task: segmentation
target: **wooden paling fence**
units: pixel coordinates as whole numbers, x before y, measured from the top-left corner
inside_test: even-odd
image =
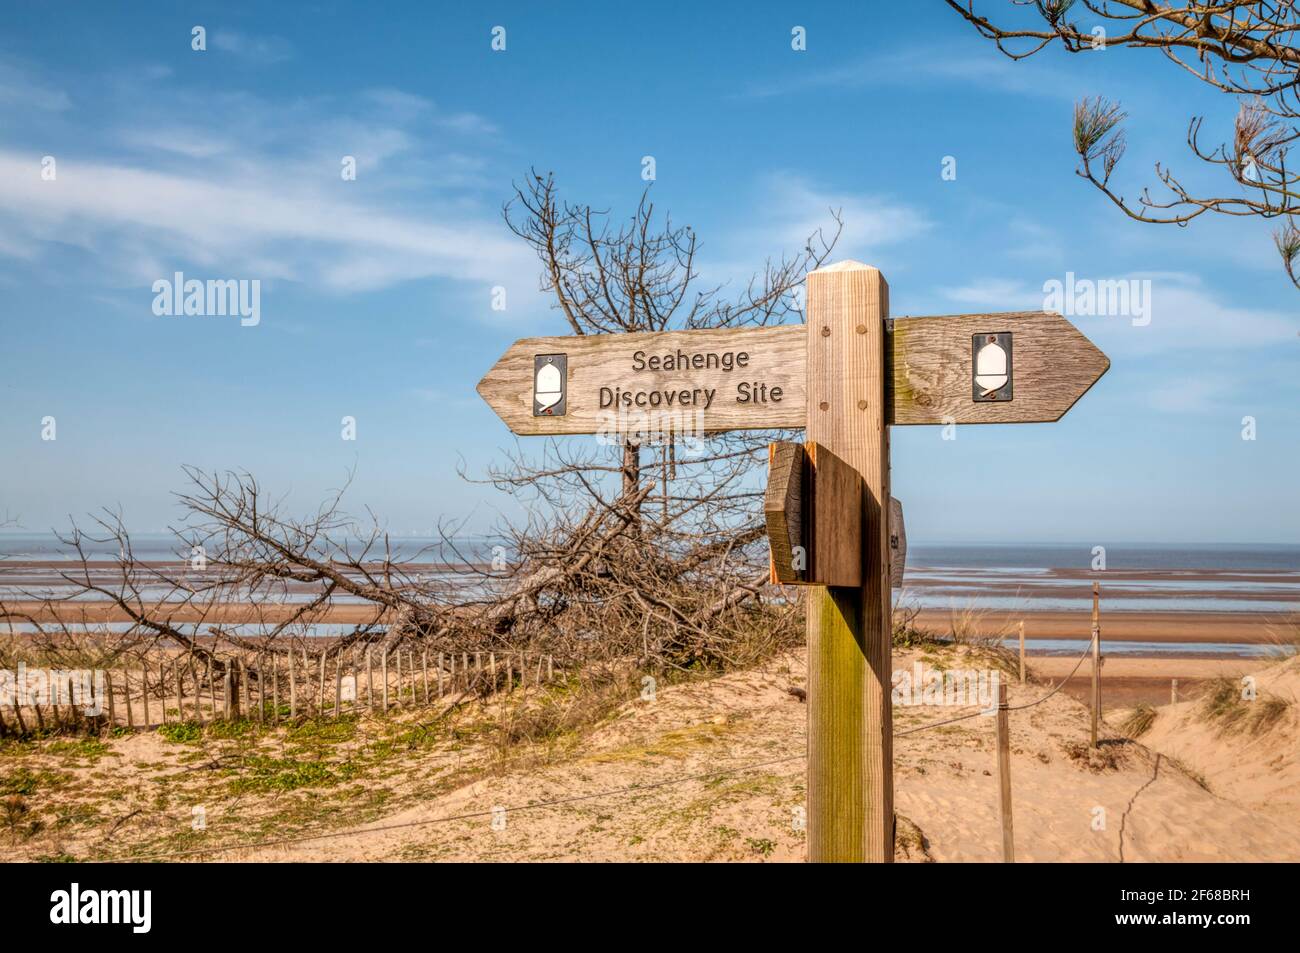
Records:
[[[0,735],[76,727],[145,729],[173,723],[244,719],[271,724],[300,717],[336,717],[364,712],[386,714],[391,711],[435,705],[446,697],[467,693],[489,695],[553,682],[557,676],[553,656],[534,653],[436,652],[420,648],[381,648],[371,645],[316,650],[298,649],[210,656],[171,653],[133,658],[93,672],[40,674],[36,692],[31,677],[19,681],[10,705],[0,707]]]

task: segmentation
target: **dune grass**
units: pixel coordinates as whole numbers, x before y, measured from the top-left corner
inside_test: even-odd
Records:
[[[1119,729],[1130,738],[1137,738],[1149,731],[1156,718],[1157,713],[1155,708],[1148,704],[1140,704],[1131,711],[1120,724]]]
[[[1200,703],[1199,712],[1202,718],[1217,725],[1223,734],[1245,734],[1256,736],[1272,730],[1286,715],[1294,702],[1268,692],[1259,692],[1254,699],[1246,699],[1238,682],[1221,676],[1209,683]]]

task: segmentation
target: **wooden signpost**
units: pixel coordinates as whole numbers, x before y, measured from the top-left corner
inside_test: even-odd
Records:
[[[906,546],[900,508],[889,489],[889,427],[896,425],[1043,422],[1058,420],[1106,370],[1110,361],[1063,317],[1044,311],[889,319],[888,285],[878,270],[850,260],[808,273],[806,325],[520,339],[510,347],[478,385],[478,392],[517,435],[675,433],[700,434],[739,429],[804,429],[805,442],[772,444],[765,506],[774,582],[807,586],[808,682],[807,852],[812,861],[891,861],[894,841],[891,682],[891,585],[900,585]]]

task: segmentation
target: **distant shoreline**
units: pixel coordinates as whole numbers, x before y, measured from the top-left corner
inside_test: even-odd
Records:
[[[1102,640],[1162,643],[1237,643],[1257,645],[1281,643],[1293,621],[1267,613],[1213,612],[1102,612],[1101,621]],[[988,612],[981,614],[972,625],[982,635],[1016,636],[1019,622],[1024,621],[1026,639],[1059,640],[1088,638],[1090,630],[1090,614],[1078,612]],[[290,603],[234,603],[211,608],[189,605],[155,606],[158,616],[175,623],[250,624],[274,624],[292,618],[301,606]],[[8,603],[8,618],[16,623],[32,620],[43,623],[60,622],[88,625],[131,622],[131,618],[123,609],[105,601],[81,601],[50,604],[27,600]],[[383,624],[391,620],[390,611],[367,603],[338,604],[304,613],[300,621],[306,624]],[[925,610],[916,615],[915,625],[943,635],[952,629],[953,613],[940,610]]]
[[[1237,643],[1257,645],[1279,643],[1286,637],[1288,628],[1296,623],[1269,613],[1176,611],[1168,612],[1107,612],[1103,607],[1100,619],[1102,640],[1165,643]],[[1089,638],[1092,618],[1088,612],[1056,612],[1031,610],[1020,612],[988,611],[972,623],[980,634],[1017,636],[1019,622],[1024,621],[1026,638],[1059,640]],[[945,632],[951,629],[953,614],[940,610],[922,610],[914,622],[919,628]]]

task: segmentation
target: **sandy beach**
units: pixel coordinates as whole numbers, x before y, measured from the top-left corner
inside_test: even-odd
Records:
[[[1299,615],[1280,612],[1137,611],[1107,610],[1104,601],[1101,619],[1103,640],[1163,643],[1234,643],[1266,645],[1289,641],[1300,628]],[[1088,639],[1091,622],[1089,613],[1078,611],[1005,610],[961,611],[922,609],[915,620],[918,627],[935,632],[950,632],[959,622],[980,635],[1016,636],[1019,624],[1024,622],[1026,639]],[[48,602],[29,598],[6,598],[0,620],[69,623],[89,625],[132,621],[129,612],[107,601]],[[162,618],[177,622],[207,622],[229,624],[278,623],[294,617],[302,608],[294,602],[263,601],[256,603],[236,603],[214,606],[155,603]],[[338,603],[303,613],[298,621],[306,623],[355,625],[387,621],[386,613],[371,604]],[[11,564],[0,571],[0,582],[13,586],[22,568]]]
[[[1272,614],[1166,612],[1107,612],[1102,617],[1102,640],[1167,643],[1235,643],[1269,645],[1286,638],[1294,623]],[[1018,622],[1024,621],[1026,639],[1087,639],[1091,623],[1087,614],[1039,612],[989,613],[973,624],[979,634],[1016,636]],[[130,613],[112,603],[66,602],[53,605],[33,600],[21,600],[6,604],[7,612],[0,613],[0,620],[73,623],[87,625],[130,622]],[[176,622],[206,622],[230,624],[278,623],[294,617],[301,607],[289,602],[211,606],[160,605],[159,617]],[[306,623],[355,625],[387,621],[387,614],[368,604],[337,604],[303,613],[299,621]],[[925,610],[917,616],[917,626],[935,632],[952,631],[952,613]]]
[[[1178,697],[1183,700],[1199,697],[1206,681],[1218,678],[1238,679],[1259,666],[1259,660],[1240,658],[1206,659],[1180,656],[1136,657],[1104,655],[1102,668],[1103,708],[1127,708],[1142,704],[1163,705],[1171,700],[1172,681],[1176,679]],[[1029,656],[1034,671],[1041,677],[1054,683],[1068,676],[1064,691],[1082,703],[1087,704],[1091,687],[1091,666],[1087,659],[1076,668],[1077,656]]]
[[[1103,602],[1101,628],[1103,641],[1190,643],[1239,643],[1261,645],[1273,644],[1291,637],[1296,630],[1295,618],[1275,613],[1161,611],[1142,612],[1105,610]],[[1024,622],[1026,639],[1086,639],[1090,636],[1091,620],[1088,612],[990,611],[971,617],[970,626],[981,635],[1017,636],[1019,623]],[[932,631],[951,631],[955,613],[938,610],[922,610],[917,617],[917,625]]]

